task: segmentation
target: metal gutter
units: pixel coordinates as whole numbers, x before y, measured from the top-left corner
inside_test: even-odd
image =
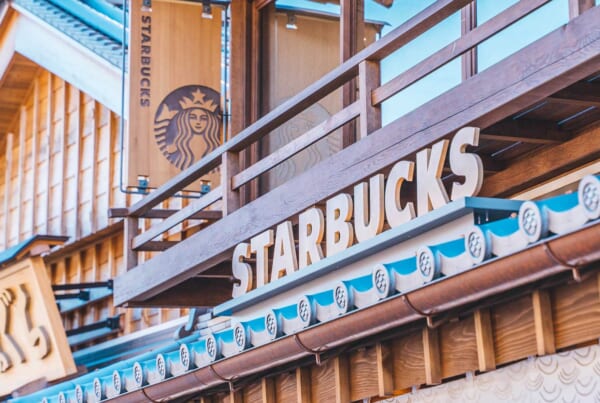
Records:
[[[432,315],[462,306],[565,271],[574,270],[591,263],[600,260],[600,222],[593,222],[573,232],[547,239],[510,255],[488,261],[465,272],[436,281],[422,288],[392,297],[370,307],[353,312],[331,321],[316,325],[298,333],[278,339],[268,344],[245,351],[230,358],[220,360],[212,364],[116,397],[113,401],[154,400],[169,399],[218,386],[235,379],[254,374],[313,355],[315,351],[323,352],[333,348],[360,340],[423,318],[423,314]]]

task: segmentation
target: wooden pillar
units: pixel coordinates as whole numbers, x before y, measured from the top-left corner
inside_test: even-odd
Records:
[[[473,1],[461,9],[461,35],[464,36],[477,27],[477,18],[476,1]],[[466,80],[477,73],[477,49],[476,47],[466,52],[461,56],[462,66],[462,81]]]
[[[346,61],[364,47],[364,0],[340,0],[341,13],[340,26],[340,46],[341,62]],[[343,86],[342,95],[343,107],[348,106],[356,100],[356,82],[353,79]],[[343,143],[343,148],[351,144],[356,140],[356,125],[354,121],[345,125],[342,129]]]
[[[310,369],[307,367],[300,367],[296,369],[296,394],[298,403],[311,403],[311,382]]]
[[[138,233],[139,223],[139,217],[129,217],[125,218],[124,223],[124,252],[125,266],[127,271],[138,265],[138,255],[136,251],[132,249],[132,244],[133,240]]]
[[[16,222],[11,224],[17,228],[16,233],[16,240],[18,243],[21,239],[22,223],[22,215],[23,213],[22,208],[24,196],[24,180],[25,160],[26,156],[25,149],[27,129],[26,125],[27,121],[26,110],[25,106],[21,106],[20,111],[19,138],[19,142],[18,146],[19,152],[17,173],[18,177],[17,184],[18,187],[17,192],[17,205]]]
[[[276,403],[275,392],[275,387],[273,378],[263,377],[261,381],[261,397],[263,403]]]
[[[6,140],[6,157],[5,180],[4,203],[3,209],[4,211],[4,248],[7,248],[9,244],[9,225],[11,224],[10,217],[10,203],[9,203],[12,192],[12,167],[13,163],[12,159],[14,143],[14,133],[8,133]]]
[[[426,384],[430,385],[435,384],[440,384],[442,379],[441,374],[440,345],[439,347],[439,334],[437,329],[431,329],[426,326],[423,330],[423,344],[425,371]]]
[[[52,166],[51,162],[53,134],[53,110],[54,112],[53,103],[53,74],[47,71],[47,103],[46,126],[46,131],[47,143],[45,155],[47,169],[46,170],[46,174],[44,180],[46,184],[45,209],[46,213],[42,233],[49,233],[49,227],[48,222],[51,216],[50,212],[51,202],[51,180],[52,176],[51,174]]]
[[[232,177],[239,172],[239,154],[236,152],[227,152],[222,155],[221,181],[223,200],[223,216],[225,216],[240,208],[240,195],[238,190],[233,190],[231,185]]]
[[[571,19],[575,18],[583,13],[589,9],[594,8],[595,4],[594,0],[569,0],[569,18]]]
[[[334,358],[333,364],[334,368],[335,394],[336,396],[335,403],[345,403],[350,401],[350,382],[349,371],[348,358],[344,354]]]
[[[377,343],[376,346],[377,371],[378,389],[378,397],[393,396],[393,352],[391,343]]]
[[[359,64],[359,89],[361,106],[360,113],[360,125],[359,138],[363,138],[382,127],[381,109],[380,105],[372,106],[372,91],[380,86],[380,64],[376,61],[365,60]]]
[[[540,355],[552,354],[556,352],[554,332],[550,297],[547,290],[537,290],[532,293],[532,298],[537,349],[537,354]]]
[[[31,157],[32,165],[31,170],[32,186],[31,205],[28,213],[31,218],[31,225],[30,234],[33,235],[36,233],[37,197],[36,198],[38,187],[38,166],[40,157],[39,148],[39,104],[40,100],[39,91],[39,76],[35,78],[33,92],[33,105],[32,130],[32,148],[31,152],[32,158]]]
[[[474,314],[474,323],[475,327],[478,361],[479,370],[483,372],[492,370],[496,368],[493,334],[490,313],[489,309],[477,309]]]

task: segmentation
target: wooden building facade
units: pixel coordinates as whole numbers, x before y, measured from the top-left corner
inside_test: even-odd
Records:
[[[76,359],[92,361],[112,349],[135,349],[137,355],[116,355],[79,371],[72,379],[14,390],[11,401],[141,401],[267,402],[484,400],[599,399],[600,245],[600,8],[594,0],[526,0],[505,2],[440,0],[410,6],[391,1],[205,1],[191,4],[157,0],[125,3],[119,14],[102,2],[91,6],[97,13],[114,17],[107,27],[63,1],[17,0],[5,4],[3,31],[6,67],[0,86],[1,110],[0,250],[22,246],[28,253],[6,261],[8,265],[36,255],[25,242],[38,235],[70,238],[64,245],[48,245],[41,256],[53,286],[107,283],[107,290],[90,290],[88,301],[67,306],[58,299],[63,324]],[[50,24],[32,10],[40,2],[64,12],[116,44],[129,43],[128,73],[118,76],[126,61],[90,48],[78,49],[83,62],[94,57],[108,90],[32,51],[18,36],[26,23]],[[162,55],[174,63],[193,47],[212,54],[210,65],[189,73],[171,72]],[[119,325],[86,338],[77,329],[111,319]],[[178,13],[192,13],[183,30],[171,30]],[[120,40],[123,23],[123,15],[130,19],[131,31]],[[218,42],[221,58],[213,57]],[[138,344],[127,338],[142,335]]]

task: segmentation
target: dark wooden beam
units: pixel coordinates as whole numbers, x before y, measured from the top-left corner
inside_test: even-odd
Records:
[[[142,301],[136,301],[126,306],[131,307],[180,307],[184,306],[189,307],[211,307],[223,303],[231,298],[233,284],[228,278],[202,278],[194,277],[152,298]]]
[[[170,209],[153,209],[148,211],[140,218],[157,219],[164,219],[178,212],[180,210]],[[222,218],[222,211],[201,211],[189,217],[189,219],[193,219],[216,220]],[[108,218],[121,218],[126,217],[128,212],[127,208],[110,208],[108,211]]]
[[[600,108],[600,83],[590,82],[579,82],[554,94],[548,98],[549,101],[574,105],[589,106],[594,106]]]
[[[596,127],[579,136],[559,145],[539,151],[511,165],[506,169],[488,178],[484,182],[480,195],[492,197],[508,197],[537,183],[557,176],[575,167],[597,159],[600,154],[600,127]]]
[[[148,252],[161,252],[166,250],[180,242],[178,241],[149,241],[135,250],[139,252],[143,251]]]
[[[341,9],[340,30],[340,60],[342,63],[354,56],[362,48],[364,33],[364,0],[340,0]],[[342,92],[342,98],[343,108],[356,101],[356,91],[357,87],[354,79],[344,85]],[[346,147],[356,141],[356,122],[351,122],[342,127],[342,139],[343,147]]]
[[[527,119],[506,119],[482,130],[481,137],[482,140],[487,140],[513,142],[520,142],[536,144],[555,144],[566,140],[570,137],[570,133],[561,130],[556,123],[548,121],[533,120]]]
[[[600,8],[595,8],[470,79],[338,153],[215,223],[161,254],[116,278],[114,292],[115,306],[130,301],[144,301],[230,257],[232,249],[239,243],[299,213],[316,202],[326,199],[339,191],[382,170],[400,160],[412,158],[417,151],[451,135],[461,128],[468,125],[487,127],[516,113],[596,71],[600,62],[600,31],[592,29],[600,18]]]

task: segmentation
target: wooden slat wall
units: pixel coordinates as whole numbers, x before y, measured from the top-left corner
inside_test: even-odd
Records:
[[[30,93],[15,119],[10,131],[13,135],[12,147],[3,150],[0,156],[0,166],[5,173],[8,160],[11,165],[9,181],[0,178],[0,192],[8,196],[8,205],[0,205],[0,223],[8,222],[8,229],[2,228],[4,236],[0,236],[0,250],[11,246],[35,234],[69,235],[72,240],[82,238],[109,224],[107,211],[111,201],[126,203],[126,199],[119,191],[119,178],[118,167],[120,154],[118,141],[119,119],[116,114],[51,73],[41,70],[32,83]]]
[[[530,294],[474,312],[457,313],[432,330],[424,326],[420,329],[409,330],[394,337],[355,349],[346,351],[323,362],[272,375],[248,384],[241,379],[234,384],[234,392],[203,396],[201,401],[234,402],[296,402],[375,401],[394,395],[409,393],[412,389],[455,379],[468,373],[483,372],[532,356],[548,354],[540,352],[536,339],[556,339],[556,349],[569,349],[597,342],[600,335],[600,271],[594,270],[579,283],[571,280],[549,290],[537,290]],[[536,315],[540,315],[539,300],[543,300],[549,314],[543,319],[551,323],[547,326],[536,326]],[[540,298],[542,294],[549,297]]]
[[[46,259],[46,264],[52,284],[57,284],[106,281],[125,271],[123,256],[123,233],[118,231],[65,255],[49,255]],[[187,314],[187,309],[126,309],[114,307],[112,303],[112,298],[107,298],[90,304],[77,310],[63,314],[63,322],[66,330],[95,322],[117,314],[123,314],[119,336],[150,327]]]
[[[82,247],[77,251],[58,258],[49,257],[47,266],[53,284],[105,281],[125,271],[123,256],[123,237],[121,233],[110,235],[86,244],[85,239],[112,223],[107,214],[109,207],[124,207],[139,200],[141,196],[122,193],[119,188],[120,145],[119,140],[120,118],[117,114],[52,73],[40,68],[31,85],[30,92],[14,119],[9,134],[0,134],[0,194],[4,195],[0,200],[0,251],[36,234],[67,235],[71,241],[82,240]],[[187,310],[173,309],[117,309],[112,304],[112,297],[64,315],[65,328],[69,329],[101,320],[118,313],[124,313],[121,335],[152,326],[185,314]],[[184,227],[180,224],[169,232],[164,239],[179,240]],[[164,208],[181,208],[187,203],[179,198],[163,203]],[[141,253],[141,261],[151,258],[151,253]],[[148,226],[150,221],[141,219],[141,225]]]

